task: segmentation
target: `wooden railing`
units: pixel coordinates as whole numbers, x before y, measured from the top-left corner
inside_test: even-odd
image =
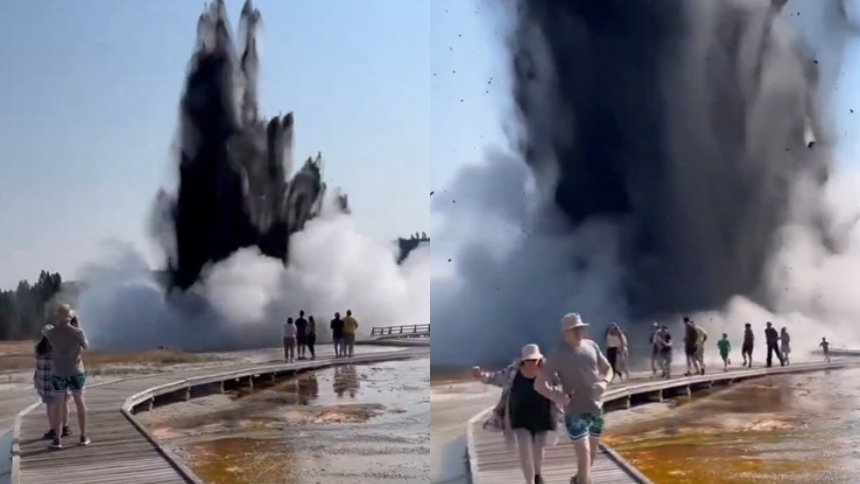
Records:
[[[430,324],[420,324],[418,325],[386,326],[382,327],[373,327],[371,331],[371,336],[374,337],[388,336],[403,335],[430,334]]]

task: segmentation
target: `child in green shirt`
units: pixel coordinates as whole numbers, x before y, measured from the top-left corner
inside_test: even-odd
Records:
[[[724,363],[724,371],[728,371],[728,367],[731,363],[729,356],[731,349],[731,344],[728,337],[727,333],[723,333],[722,338],[717,341],[717,346],[721,357]]]

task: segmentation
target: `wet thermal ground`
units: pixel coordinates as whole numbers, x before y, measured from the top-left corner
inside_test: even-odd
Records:
[[[361,484],[375,482],[417,483],[429,481],[430,402],[429,397],[429,359],[338,367],[305,374],[293,380],[248,392],[208,397],[168,406],[141,415],[157,437],[168,443],[205,482],[215,484],[282,484],[314,482]]]
[[[698,397],[654,418],[620,424],[609,432],[606,441],[657,484],[765,484],[780,483],[857,484],[860,465],[860,369],[778,376],[746,382],[708,396]]]

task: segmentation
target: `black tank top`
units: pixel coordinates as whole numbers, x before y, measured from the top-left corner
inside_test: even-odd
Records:
[[[541,395],[534,388],[535,379],[526,377],[518,370],[510,389],[510,407],[512,428],[521,428],[536,432],[555,430],[555,424],[552,413],[552,402]]]

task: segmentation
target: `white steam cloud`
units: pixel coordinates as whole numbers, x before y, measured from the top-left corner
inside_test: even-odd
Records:
[[[152,349],[161,346],[194,350],[217,350],[275,346],[279,344],[282,324],[288,316],[296,317],[300,309],[315,317],[321,340],[328,335],[328,323],[335,312],[353,311],[359,322],[359,336],[368,334],[372,326],[429,323],[429,250],[426,246],[414,250],[403,264],[396,265],[395,248],[372,239],[355,228],[352,217],[330,207],[292,237],[288,267],[251,249],[238,251],[228,259],[210,268],[199,286],[186,293],[167,294],[142,255],[128,244],[112,243],[107,246],[102,259],[85,267],[79,278],[84,289],[78,298],[76,309],[92,343],[97,349],[126,350]]]
[[[639,359],[646,357],[645,325],[627,318],[622,289],[624,270],[617,257],[619,226],[603,221],[593,221],[572,232],[565,230],[561,216],[536,193],[528,188],[534,183],[523,164],[510,155],[492,154],[483,164],[463,167],[450,188],[437,195],[434,208],[445,217],[446,227],[437,238],[443,239],[455,232],[459,245],[451,256],[438,256],[436,263],[453,265],[445,275],[434,274],[432,281],[432,307],[437,343],[431,347],[431,360],[438,365],[502,364],[514,357],[522,345],[533,342],[549,349],[557,344],[560,316],[571,311],[581,312],[594,326],[591,335],[601,342],[602,331],[612,320],[626,326],[635,339],[631,344],[640,348]],[[743,297],[735,297],[717,311],[688,315],[707,329],[713,338],[726,331],[739,349],[744,322],[751,322],[760,342],[765,321],[789,328],[795,354],[804,359],[803,353],[815,349],[823,336],[836,346],[860,347],[860,300],[856,293],[856,281],[860,280],[860,227],[851,224],[860,212],[860,196],[854,188],[860,180],[857,173],[849,170],[838,172],[826,188],[833,212],[848,231],[844,254],[829,255],[814,232],[801,225],[788,225],[774,252],[766,283],[776,307],[773,313]],[[678,330],[681,315],[661,321]],[[537,204],[533,210],[520,214],[530,202]]]

